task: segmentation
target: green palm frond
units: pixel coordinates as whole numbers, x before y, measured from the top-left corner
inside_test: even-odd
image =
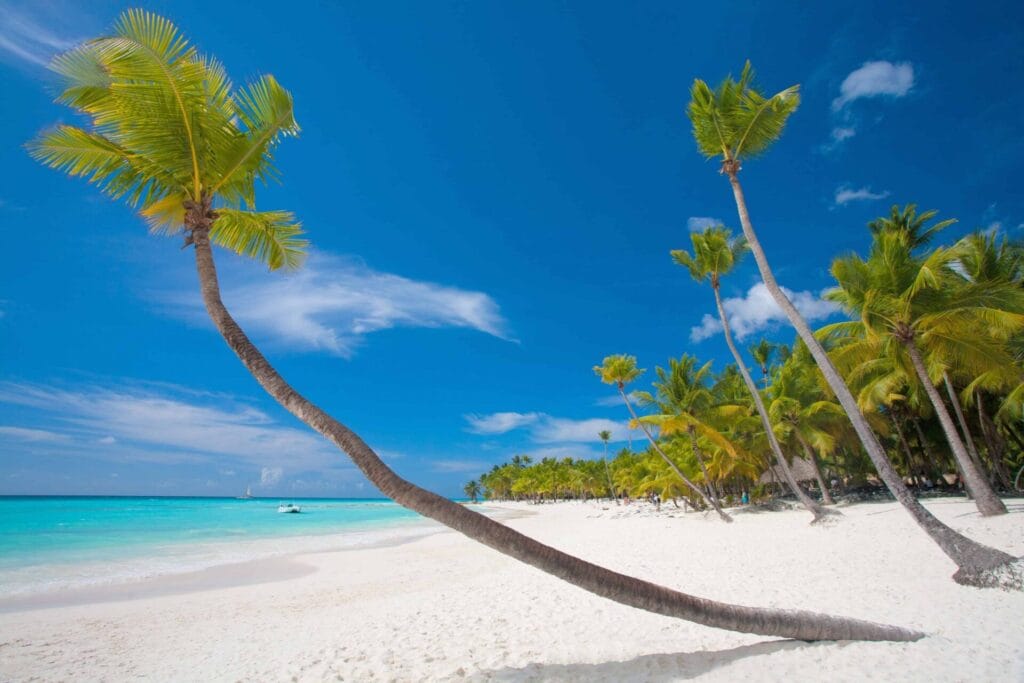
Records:
[[[211,227],[212,242],[266,263],[272,269],[298,267],[307,244],[292,214],[281,211],[255,212],[255,181],[275,178],[271,152],[281,137],[298,134],[291,95],[270,75],[236,91],[221,63],[199,54],[169,20],[144,10],[128,10],[121,15],[110,34],[90,41],[55,58],[51,67],[63,77],[64,87],[57,100],[89,117],[89,131],[65,125],[44,133],[27,146],[32,156],[49,166],[86,179],[113,196],[139,208],[153,232],[172,234],[183,229],[186,202],[211,205],[219,216]]]
[[[290,212],[281,211],[256,212],[231,209],[220,209],[211,229],[210,238],[212,242],[265,264],[272,270],[280,268],[293,269],[301,266],[308,242],[300,237],[302,233],[301,226]]]
[[[621,387],[635,381],[645,370],[637,368],[636,357],[623,354],[606,356],[600,366],[594,366],[593,371],[600,377],[601,381],[607,384],[614,384]]]
[[[106,137],[71,126],[60,126],[54,130],[43,134],[27,145],[31,156],[45,165],[77,177],[83,177],[114,198],[126,198],[131,206],[147,203],[154,197],[158,197],[172,191],[176,184],[174,179],[150,164],[146,159],[138,157]]]
[[[728,77],[715,89],[711,89],[704,80],[696,79],[691,89],[691,98],[687,112],[699,150],[708,158],[721,157],[725,160],[736,160],[761,154],[780,136],[789,117],[799,106],[799,86],[791,86],[769,97],[765,96],[754,87],[754,72],[748,60],[738,80]]]
[[[226,196],[252,203],[254,192],[254,180],[265,181],[277,177],[269,156],[273,148],[282,137],[298,135],[300,129],[295,119],[292,97],[272,76],[267,75],[238,92],[234,98],[238,115],[247,130],[232,141],[232,146],[223,156],[218,175],[220,179],[213,189],[222,191]]]

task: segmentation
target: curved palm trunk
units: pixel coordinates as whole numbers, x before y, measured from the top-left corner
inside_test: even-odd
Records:
[[[771,449],[785,480],[805,508],[813,514],[812,524],[820,522],[829,515],[842,515],[838,511],[825,509],[812,499],[794,478],[775,435],[764,403],[748,369],[734,342],[729,324],[721,299],[718,282],[713,280],[712,285],[718,312],[727,344],[737,364],[745,384],[753,400]]]
[[[804,640],[877,640],[914,641],[925,634],[907,629],[809,612],[737,606],[692,596],[600,567],[545,545],[467,508],[407,482],[394,473],[359,436],[296,392],[274,369],[236,323],[222,302],[208,233],[209,223],[203,226],[192,225],[197,268],[204,304],[214,324],[228,345],[261,386],[287,410],[344,451],[371,482],[385,495],[402,505],[451,528],[502,553],[600,596],[633,607],[722,629]]]
[[[647,427],[645,423],[640,421],[624,389],[620,386],[619,391],[635,423],[637,423],[655,450],[670,467],[677,476],[693,491],[698,495],[707,506],[712,508],[716,511],[723,521],[732,522],[733,520],[717,503],[709,498],[696,484],[692,482],[664,452],[660,447]]]
[[[820,464],[817,454],[800,433],[797,425],[794,429],[794,435],[804,451],[806,459],[811,463],[822,494],[822,505],[832,505],[836,503],[832,498],[829,488],[824,479],[820,468]]]
[[[917,441],[926,469],[930,470],[931,477],[936,480],[941,477],[944,470],[944,463],[935,457],[929,441],[925,435],[919,418],[915,415],[912,415],[911,419],[918,441]]]
[[[975,504],[983,516],[992,516],[1007,513],[1005,506],[992,489],[971,458],[960,438],[952,419],[934,384],[930,380],[921,353],[912,339],[907,339],[903,341],[919,379],[924,387],[938,418],[964,478],[965,486],[969,488],[975,499]]]
[[[975,395],[978,417],[985,443],[995,476],[1004,488],[1010,489],[1012,487],[1011,476],[1005,460],[1005,441],[999,433],[994,424],[986,413],[981,392],[977,391]]]
[[[897,417],[890,411],[889,416],[893,424],[903,451],[905,456],[908,472],[912,479],[917,485],[921,485],[921,478],[917,471],[910,447]]]
[[[984,467],[965,416],[959,399],[948,373],[944,371],[943,378],[946,391],[954,410],[954,414],[956,418],[963,436],[963,443],[975,467],[982,476],[984,476]],[[991,477],[988,477],[989,483],[991,483]]]
[[[615,501],[616,505],[620,505],[621,504],[618,498],[613,482],[608,461],[608,445],[605,441],[604,448],[604,462],[609,488],[609,492],[611,496]]]
[[[860,411],[855,399],[810,327],[777,283],[751,222],[742,189],[737,176],[738,166],[737,162],[727,162],[732,165],[723,168],[730,182],[743,231],[767,289],[784,312],[811,353],[830,387],[843,407],[880,477],[895,497],[944,552],[959,568],[954,577],[958,582],[982,586],[1003,585],[997,569],[1014,562],[1015,558],[1006,553],[971,540],[941,522],[916,500],[897,473],[867,421]]]

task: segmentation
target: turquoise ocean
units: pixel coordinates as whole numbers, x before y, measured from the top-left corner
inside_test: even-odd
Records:
[[[194,571],[223,564],[304,552],[314,552],[394,542],[432,533],[440,526],[385,499],[291,499],[303,509],[300,514],[277,513],[278,499],[147,497],[0,497],[0,596],[16,597],[149,578],[167,574]]]

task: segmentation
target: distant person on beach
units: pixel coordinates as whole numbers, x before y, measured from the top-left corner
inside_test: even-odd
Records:
[[[744,505],[748,505],[749,503],[749,496],[747,491],[743,491],[742,493],[741,500],[741,504]]]

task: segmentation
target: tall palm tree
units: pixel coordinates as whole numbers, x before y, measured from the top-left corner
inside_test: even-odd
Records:
[[[615,501],[617,506],[621,504],[617,495],[612,478],[610,466],[608,462],[608,447],[611,436],[610,430],[602,430],[598,432],[599,439],[603,442],[604,450],[603,460],[609,487],[609,494]]]
[[[907,204],[901,209],[897,204],[891,207],[889,216],[881,217],[868,223],[868,227],[876,241],[884,234],[901,234],[906,241],[908,250],[913,251],[928,244],[942,230],[955,223],[956,219],[947,219],[928,225],[929,221],[937,215],[937,210],[930,210],[918,215],[915,204]],[[948,370],[943,373],[942,380],[964,438],[963,443],[969,456],[978,470],[982,467],[981,460]],[[994,493],[984,495],[990,504]]]
[[[112,34],[90,41],[55,60],[55,69],[67,79],[59,100],[91,118],[89,130],[65,125],[42,135],[29,146],[32,154],[45,164],[88,179],[114,197],[124,199],[165,231],[185,233],[186,244],[193,247],[203,300],[217,330],[259,384],[286,409],[344,451],[381,492],[402,505],[438,521],[494,549],[598,595],[631,606],[720,628],[808,640],[858,639],[915,640],[923,635],[910,630],[812,613],[736,606],[698,598],[609,570],[556,550],[397,476],[357,434],[303,397],[284,380],[236,323],[221,300],[212,247],[217,244],[265,263],[272,269],[297,266],[304,250],[299,228],[288,212],[254,212],[255,181],[272,175],[271,155],[280,137],[297,133],[290,94],[269,75],[235,91],[220,64],[199,54],[168,20],[139,9],[123,13]]]
[[[806,458],[811,464],[822,493],[822,504],[829,505],[834,503],[817,457],[819,452],[823,454],[830,452],[835,448],[836,440],[834,436],[836,418],[845,419],[845,415],[839,405],[827,399],[811,369],[802,361],[804,354],[792,356],[780,369],[770,390],[771,400],[769,413],[779,435],[795,441],[802,449]]]
[[[687,487],[691,489],[704,503],[708,507],[714,508],[723,521],[732,522],[732,518],[707,496],[705,492],[683,473],[675,462],[662,449],[646,424],[641,422],[624,388],[643,374],[644,370],[637,368],[635,357],[626,355],[613,355],[605,358],[601,366],[594,366],[593,370],[604,383],[614,385],[619,392],[635,424],[641,428],[653,448]]]
[[[479,484],[476,480],[472,480],[466,484],[463,489],[464,493],[470,498],[473,503],[477,502],[481,492],[481,488]]]
[[[916,500],[897,473],[867,421],[858,409],[855,399],[808,324],[778,284],[753,227],[739,178],[742,161],[765,152],[780,136],[787,120],[799,105],[799,86],[793,86],[767,97],[755,88],[753,71],[748,61],[738,80],[728,77],[714,90],[698,78],[693,84],[687,112],[700,153],[709,158],[721,158],[721,173],[726,176],[732,189],[744,235],[755,258],[764,284],[805,343],[851,422],[880,477],[896,498],[959,568],[954,577],[959,582],[977,585],[996,585],[1004,581],[1001,568],[1014,562],[1013,556],[968,539],[941,522]],[[1024,573],[1019,566],[1014,570]]]
[[[713,226],[700,233],[691,233],[693,255],[685,250],[675,250],[670,253],[676,263],[686,268],[696,282],[709,282],[713,291],[717,309],[726,341],[760,418],[770,448],[775,457],[778,467],[787,483],[807,510],[813,514],[812,524],[819,522],[831,515],[838,515],[838,511],[828,510],[817,504],[802,488],[793,476],[773,430],[769,415],[759,391],[733,339],[729,322],[722,303],[720,291],[720,278],[731,271],[746,251],[747,245],[743,238],[734,238],[729,230],[723,226]]]
[[[868,227],[873,236],[889,233],[900,233],[905,234],[912,250],[925,246],[943,229],[955,223],[957,219],[948,219],[926,226],[929,221],[937,215],[937,210],[930,210],[917,215],[916,204],[908,203],[902,209],[897,205],[893,205],[888,216],[880,217],[868,223]]]
[[[1012,360],[1003,350],[1003,342],[1013,334],[1024,330],[1024,290],[1014,283],[976,285],[964,282],[951,266],[956,251],[938,247],[923,258],[914,257],[906,232],[883,232],[876,235],[867,261],[854,254],[834,260],[832,271],[839,286],[827,295],[858,319],[825,327],[820,334],[842,329],[863,342],[845,345],[843,353],[872,361],[882,356],[897,356],[896,364],[909,368],[928,396],[968,488],[983,515],[1005,514],[1006,510],[962,440],[930,374],[942,379],[953,365],[980,374],[992,366],[1012,365]]]
[[[640,417],[640,422],[658,425],[660,436],[667,437],[681,432],[687,435],[694,458],[698,465],[709,496],[716,510],[721,514],[721,503],[713,480],[708,472],[705,456],[700,446],[699,437],[712,441],[717,447],[728,452],[733,457],[738,457],[735,448],[708,420],[715,408],[713,395],[706,383],[711,374],[711,361],[698,368],[696,357],[685,354],[679,359],[669,358],[669,370],[660,367],[656,368],[658,380],[653,383],[657,393],[637,392],[637,398],[642,405],[655,405],[661,414]]]
[[[761,339],[759,343],[750,347],[749,351],[757,364],[758,364],[762,373],[762,380],[764,384],[764,389],[767,390],[769,383],[769,365],[777,347],[765,339]]]

